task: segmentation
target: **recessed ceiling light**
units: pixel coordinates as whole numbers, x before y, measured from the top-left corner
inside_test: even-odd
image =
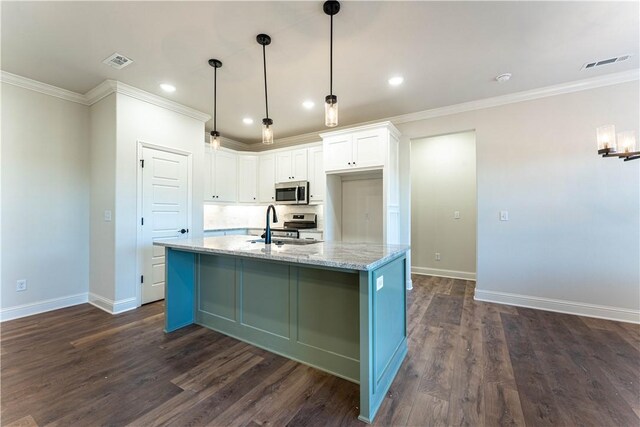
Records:
[[[174,92],[176,91],[176,87],[172,85],[164,83],[159,85],[165,92]]]
[[[511,78],[512,74],[510,73],[506,73],[496,76],[495,80],[500,83],[506,82],[507,81]]]
[[[252,118],[246,117],[242,119],[243,123],[247,125],[250,125],[254,123],[252,122],[254,122]]]
[[[388,80],[388,83],[393,86],[397,86],[403,83],[404,80],[403,77],[399,76],[394,76]]]
[[[302,103],[302,104],[305,109],[312,109],[315,105],[315,103],[314,102],[310,100],[307,100]]]

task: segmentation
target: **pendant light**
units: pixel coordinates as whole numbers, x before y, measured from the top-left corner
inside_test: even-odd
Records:
[[[265,97],[265,105],[266,117],[262,121],[263,126],[262,129],[262,143],[267,145],[271,145],[274,141],[273,136],[273,128],[272,130],[273,120],[269,118],[268,107],[267,79],[266,64],[266,49],[265,47],[271,43],[271,37],[265,34],[259,34],[256,38],[257,42],[262,45],[263,51],[263,65],[264,75]]]
[[[330,16],[330,94],[325,99],[325,125],[328,127],[334,127],[338,125],[338,104],[337,97],[333,93],[333,16],[339,12],[340,8],[340,2],[333,0],[324,2],[323,9],[326,14]]]
[[[213,129],[210,133],[210,147],[215,150],[220,149],[220,134],[217,130],[216,104],[217,74],[217,69],[221,67],[222,65],[221,61],[214,59],[210,59],[208,62],[210,66],[214,68],[213,91]]]

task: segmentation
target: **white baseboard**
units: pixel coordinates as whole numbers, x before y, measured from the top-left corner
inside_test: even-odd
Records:
[[[94,293],[89,293],[89,298],[88,302],[98,308],[111,314],[117,314],[137,308],[136,298],[134,297],[117,301],[112,300],[96,294]]]
[[[88,293],[81,293],[73,295],[51,299],[23,305],[5,308],[0,310],[0,321],[2,322],[42,313],[88,302]]]
[[[638,324],[640,321],[640,310],[635,310],[577,302],[516,294],[502,292],[481,290],[476,288],[474,298],[475,300],[530,308],[563,313],[604,319]]]
[[[412,290],[413,288],[412,281],[409,277],[406,281],[406,289],[408,290]]]
[[[438,269],[422,267],[417,267],[411,266],[411,274],[425,275],[441,277],[467,280],[471,280],[475,281],[476,277],[476,273],[472,272],[456,271],[452,270]]]

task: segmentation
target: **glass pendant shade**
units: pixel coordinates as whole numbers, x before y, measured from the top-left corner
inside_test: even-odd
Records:
[[[273,123],[272,119],[266,118],[261,122],[263,123],[262,132],[262,143],[268,145],[270,145],[274,143],[273,131],[272,127]]]
[[[334,127],[338,125],[338,105],[337,96],[333,95],[328,95],[325,99],[325,126],[330,127]]]
[[[597,140],[598,150],[607,150],[610,152],[616,152],[616,142],[615,125],[607,125],[596,128],[597,134]]]
[[[220,147],[220,133],[216,131],[212,131],[211,133],[210,131],[210,138],[209,143],[210,141],[210,147],[214,150],[218,150]]]
[[[636,135],[634,131],[628,131],[622,132],[617,134],[617,152],[622,154],[623,153],[632,153],[638,150],[637,145],[636,139]]]

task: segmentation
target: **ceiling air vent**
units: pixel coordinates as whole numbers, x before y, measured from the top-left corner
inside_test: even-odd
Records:
[[[118,53],[114,53],[114,54],[105,59],[102,63],[109,65],[114,68],[121,69],[128,65],[134,61],[125,56]]]
[[[626,55],[622,55],[618,57],[615,57],[586,63],[583,65],[582,70],[590,69],[596,67],[615,63],[624,61],[630,58],[631,55],[627,54]]]

